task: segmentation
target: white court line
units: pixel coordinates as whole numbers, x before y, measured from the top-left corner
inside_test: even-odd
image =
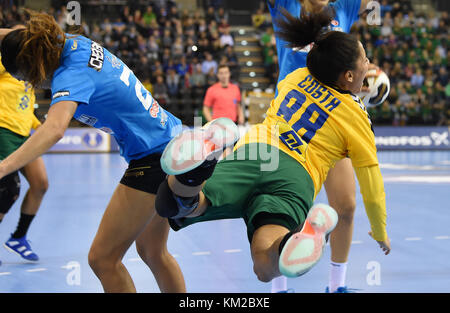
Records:
[[[194,252],[191,254],[195,256],[204,255],[209,255],[212,253],[209,251],[204,251],[200,252]]]
[[[243,251],[240,249],[227,249],[229,250],[224,250],[225,253],[235,253]]]
[[[423,239],[420,237],[408,237],[404,239],[407,241],[419,241]]]
[[[2,276],[11,275],[11,272],[0,272],[0,276]]]
[[[362,244],[363,242],[364,241],[355,240],[357,241],[352,241],[351,244]]]
[[[130,258],[126,261],[134,262],[141,261],[141,258],[137,257],[139,258]]]
[[[33,269],[25,270],[28,272],[36,272],[45,271],[48,269],[44,268],[35,268],[37,269]]]
[[[450,239],[450,236],[435,236],[434,239],[439,240]]]

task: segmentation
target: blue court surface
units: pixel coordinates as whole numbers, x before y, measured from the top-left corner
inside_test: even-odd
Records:
[[[357,197],[357,208],[353,240],[349,258],[347,277],[348,286],[367,293],[450,292],[450,152],[382,152],[378,153],[384,179],[387,198],[388,220],[388,233],[391,239],[392,250],[390,255],[385,256],[374,240],[368,236],[369,226],[359,191]],[[103,292],[102,287],[87,263],[87,254],[105,208],[127,165],[118,154],[49,154],[44,156],[49,177],[50,187],[28,234],[32,246],[41,259],[37,264],[25,263],[20,257],[0,248],[0,292],[60,292],[67,293],[90,292]],[[169,251],[174,254],[183,271],[189,292],[238,293],[270,292],[271,285],[259,282],[253,272],[244,222],[240,220],[224,220],[197,224],[177,232],[171,232],[169,239]],[[328,246],[323,257],[315,268],[302,277],[288,280],[288,286],[297,292],[323,293],[328,280],[330,250]],[[150,271],[139,258],[133,244],[123,261],[134,280],[138,292],[160,292]],[[23,176],[21,197],[0,225],[0,241],[4,242],[15,229],[19,215],[19,206],[27,184]],[[317,198],[317,202],[327,202],[323,189]]]

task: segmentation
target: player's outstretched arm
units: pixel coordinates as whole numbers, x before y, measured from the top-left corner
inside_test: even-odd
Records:
[[[383,251],[387,255],[391,251],[390,242],[386,230],[386,210],[384,186],[381,172],[378,165],[374,165],[374,166],[355,168],[355,172],[357,176],[367,215],[371,225],[371,230],[369,234],[373,239],[377,241]]]
[[[0,163],[0,179],[12,172],[16,171],[43,154],[62,138],[77,107],[77,103],[72,101],[62,101],[55,104],[49,109],[46,121],[42,124],[30,138],[18,149]]]

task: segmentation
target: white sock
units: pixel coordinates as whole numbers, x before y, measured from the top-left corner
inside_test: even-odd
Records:
[[[344,287],[345,285],[346,274],[347,266],[347,262],[345,263],[339,263],[331,262],[330,266],[329,287],[330,293],[332,293],[337,290],[338,287]]]
[[[276,293],[282,291],[286,291],[287,289],[287,278],[284,276],[280,276],[275,278],[270,282],[272,282],[271,293]]]

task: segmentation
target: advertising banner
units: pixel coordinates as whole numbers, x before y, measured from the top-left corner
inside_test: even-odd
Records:
[[[374,127],[376,145],[378,150],[450,150],[450,142],[449,127],[414,127]]]
[[[111,141],[112,137],[108,134],[104,132],[94,128],[87,127],[85,128],[69,128],[67,129],[63,138],[48,151],[51,152],[111,152]]]

